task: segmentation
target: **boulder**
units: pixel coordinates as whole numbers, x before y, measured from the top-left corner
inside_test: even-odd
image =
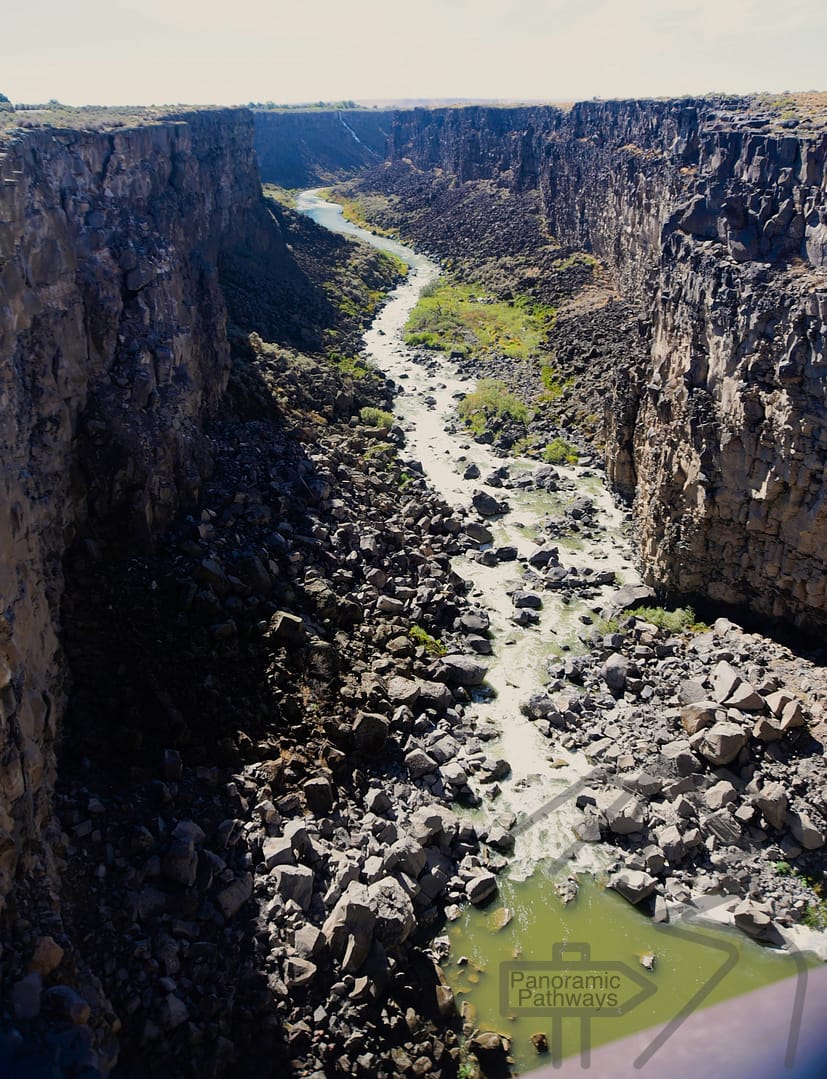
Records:
[[[702,827],[704,831],[715,836],[721,843],[727,846],[737,845],[741,837],[742,831],[740,823],[727,809],[722,809],[707,816],[702,822]]]
[[[642,770],[638,770],[620,778],[623,789],[638,793],[647,798],[655,797],[662,791],[664,783],[660,777],[654,776]]]
[[[635,585],[627,584],[612,592],[607,599],[605,610],[608,616],[642,605],[650,603],[657,598],[654,590],[644,585]]]
[[[460,788],[466,786],[468,781],[468,776],[465,770],[457,760],[451,760],[441,766],[441,774],[444,782],[456,788]]]
[[[486,840],[487,844],[502,853],[509,853],[514,850],[515,842],[515,838],[513,833],[499,825],[493,825],[489,830]]]
[[[479,514],[484,517],[492,517],[507,511],[507,503],[501,502],[485,491],[476,491],[472,497],[472,504]]]
[[[332,809],[334,802],[334,791],[329,779],[323,776],[317,776],[306,781],[302,788],[309,808],[315,815],[324,815]]]
[[[368,902],[375,916],[375,936],[386,947],[396,946],[404,942],[416,926],[416,919],[412,902],[408,894],[396,878],[387,876],[368,886]]]
[[[601,676],[612,693],[622,693],[626,687],[629,664],[627,658],[619,653],[615,653],[608,657],[601,669]]]
[[[535,568],[544,568],[551,564],[556,564],[559,557],[559,549],[555,546],[542,546],[528,556],[528,564]]]
[[[475,686],[483,684],[487,671],[487,666],[473,657],[457,653],[452,653],[443,657],[441,663],[445,681],[450,685]]]
[[[686,856],[686,847],[680,831],[675,825],[670,825],[660,829],[657,833],[658,844],[668,862],[673,866],[679,865]]]
[[[427,854],[418,840],[411,835],[403,835],[391,845],[385,853],[384,864],[387,871],[400,870],[408,876],[415,880],[425,868],[427,861]]]
[[[215,901],[225,919],[229,920],[236,915],[246,901],[251,897],[253,889],[253,882],[251,873],[247,873],[235,879],[217,894]]]
[[[301,618],[289,612],[283,611],[277,611],[273,616],[269,625],[270,636],[274,643],[290,647],[303,644],[307,638],[304,624]]]
[[[480,522],[474,521],[469,521],[464,525],[464,530],[467,536],[476,543],[483,545],[487,545],[493,543],[493,535],[489,528]]]
[[[353,724],[352,730],[355,748],[360,752],[371,755],[379,753],[384,746],[387,739],[389,727],[389,722],[386,717],[375,713],[359,712]]]
[[[704,793],[704,800],[709,809],[715,811],[722,809],[724,806],[737,801],[738,795],[734,786],[727,781],[723,780],[715,784]]]
[[[784,736],[784,732],[779,719],[773,716],[758,716],[755,721],[752,731],[753,737],[762,742],[768,743],[781,740]]]
[[[703,700],[699,700],[685,705],[681,708],[680,722],[687,735],[694,735],[700,730],[714,726],[720,707],[716,702]]]
[[[525,608],[535,610],[541,609],[543,605],[542,599],[540,595],[534,592],[519,590],[512,594],[512,602],[515,608],[520,609]]]
[[[298,956],[289,956],[285,962],[285,983],[288,989],[301,988],[310,984],[316,975],[318,969],[315,963],[305,958]]]
[[[497,880],[493,873],[481,870],[466,883],[465,890],[469,901],[474,905],[481,905],[497,892]]]
[[[455,701],[450,687],[442,682],[422,680],[419,684],[420,691],[419,698],[419,705],[427,707],[431,707],[441,712],[452,706]]]
[[[370,952],[376,921],[376,915],[370,901],[370,895],[366,886],[354,881],[349,884],[346,890],[336,903],[322,926],[322,936],[331,953],[342,962],[347,971],[352,973],[360,968]]]
[[[628,796],[624,792],[613,789],[602,794],[598,804],[606,819],[609,829],[616,835],[628,835],[645,829],[648,818],[648,808],[642,800]]]
[[[464,630],[471,633],[480,634],[488,630],[490,625],[490,618],[486,612],[478,608],[474,608],[466,611],[460,617],[460,624]]]
[[[435,772],[438,766],[436,761],[420,747],[414,747],[405,755],[405,764],[412,779],[417,779]]]
[[[421,686],[418,681],[399,676],[394,676],[386,680],[386,690],[389,700],[397,705],[413,705],[419,697],[421,692]]]
[[[788,801],[785,787],[781,783],[775,782],[767,784],[751,798],[752,802],[759,810],[770,825],[776,829],[781,829],[785,824]]]
[[[408,826],[412,837],[423,846],[433,841],[438,841],[442,836],[453,837],[458,831],[458,818],[452,810],[438,805],[430,805],[419,808],[413,813]]]
[[[766,695],[765,702],[767,707],[773,715],[780,718],[786,705],[796,700],[788,691],[781,689]]]
[[[730,695],[742,681],[741,675],[726,661],[720,661],[716,666],[712,675],[714,700],[720,704],[725,703]]]
[[[312,900],[313,888],[313,873],[311,869],[305,866],[299,866],[281,865],[274,868],[272,876],[275,881],[276,891],[285,901],[292,900],[297,903],[303,911],[307,911]]]
[[[745,899],[733,910],[733,919],[736,927],[752,938],[771,943],[779,944],[783,942],[783,937],[772,919],[771,909],[765,904],[760,904],[753,900]]]
[[[295,863],[292,844],[289,838],[281,836],[265,838],[262,844],[262,856],[268,871],[280,865],[291,865]]]
[[[801,813],[793,812],[789,814],[788,821],[793,836],[802,847],[807,850],[817,850],[825,845],[825,836],[824,821],[818,822],[808,813]]]
[[[803,708],[800,701],[796,700],[792,700],[785,705],[781,714],[781,726],[784,731],[795,728],[805,726],[806,720]]]
[[[764,699],[757,693],[752,685],[733,667],[727,661],[723,660],[716,665],[712,675],[713,685],[713,696],[719,703],[745,711],[762,711],[765,704]]]
[[[703,739],[700,744],[699,750],[703,757],[713,765],[718,766],[728,764],[735,760],[747,741],[747,736],[743,729],[730,721],[716,722],[711,728],[705,730]]]
[[[615,890],[631,903],[636,905],[651,895],[657,885],[657,878],[642,870],[624,868],[612,875],[607,886]]]

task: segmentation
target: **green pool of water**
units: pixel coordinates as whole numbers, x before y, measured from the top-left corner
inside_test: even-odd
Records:
[[[484,910],[469,908],[450,928],[451,955],[444,968],[460,1008],[466,1001],[473,1026],[510,1036],[516,1075],[550,1063],[550,1056],[539,1056],[531,1041],[532,1034],[545,1033],[555,1056],[567,1057],[654,1025],[665,1028],[689,1009],[696,1010],[795,974],[799,969],[793,956],[758,945],[735,930],[680,919],[675,925],[658,926],[612,891],[606,890],[590,876],[581,877],[578,897],[566,906],[555,892],[553,884],[540,865],[528,881],[501,880],[498,897]],[[513,912],[513,921],[498,930],[503,906]],[[640,958],[654,954],[654,970],[645,969]],[[589,1015],[562,1015],[573,1008],[584,1009]],[[668,1053],[668,1039],[663,1049],[654,1044],[651,1051]]]

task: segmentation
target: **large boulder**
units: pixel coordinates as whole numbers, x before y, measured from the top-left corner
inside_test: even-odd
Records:
[[[380,752],[386,742],[390,723],[386,717],[375,713],[359,712],[353,724],[352,730],[355,748],[360,752],[371,755]]]
[[[656,599],[655,591],[648,586],[627,584],[619,588],[608,596],[604,610],[606,618],[615,614],[642,605],[650,603]]]
[[[687,735],[694,735],[700,730],[713,726],[717,720],[719,711],[723,720],[724,713],[715,701],[700,700],[684,705],[681,710],[680,721],[683,728]]]
[[[470,902],[475,905],[483,905],[497,890],[497,880],[493,873],[485,870],[481,870],[467,881],[465,888],[466,894]]]
[[[313,873],[311,869],[305,866],[282,865],[274,867],[272,874],[276,887],[276,891],[285,901],[292,900],[297,903],[303,911],[307,911],[311,903],[313,891]]]
[[[773,782],[767,784],[752,796],[752,802],[759,810],[770,825],[776,829],[781,829],[785,824],[788,801],[785,787],[780,782]]]
[[[372,904],[370,894],[366,886],[354,881],[350,883],[329,914],[322,927],[322,936],[332,955],[341,961],[346,972],[352,973],[359,969],[369,954],[376,924],[376,914]]]
[[[628,659],[619,653],[612,653],[604,663],[601,669],[601,676],[609,689],[613,693],[622,693],[626,686],[629,667]]]
[[[765,904],[760,904],[752,899],[745,899],[733,910],[733,917],[735,926],[752,938],[770,943],[779,944],[783,942],[782,935],[773,921],[771,909]]]
[[[492,517],[506,512],[508,508],[507,503],[501,502],[485,491],[476,491],[472,497],[472,503],[475,509],[484,517]]]
[[[789,825],[794,838],[805,850],[817,850],[825,845],[825,833],[824,822],[817,822],[811,814],[794,812],[789,814]]]
[[[710,728],[705,731],[703,739],[700,744],[699,751],[708,762],[716,766],[726,765],[735,760],[747,741],[747,735],[741,727],[730,721],[722,721],[716,723]]]
[[[368,886],[368,900],[376,918],[374,931],[376,938],[387,948],[403,943],[417,925],[413,905],[409,896],[397,879],[391,876],[387,876]]]
[[[417,779],[436,771],[438,766],[436,761],[420,747],[414,747],[405,755],[405,764],[412,779]]]
[[[476,686],[482,684],[487,673],[487,666],[473,657],[457,653],[452,653],[443,657],[441,662],[443,671],[444,680],[450,685]]]
[[[631,903],[636,905],[651,895],[657,885],[657,878],[642,870],[623,868],[611,876],[607,886],[615,890]]]

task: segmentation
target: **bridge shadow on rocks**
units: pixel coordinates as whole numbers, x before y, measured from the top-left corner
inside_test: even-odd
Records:
[[[425,945],[451,868],[450,835],[437,858],[405,836],[389,803],[383,817],[376,790],[410,789],[399,746],[416,723],[430,725],[457,695],[406,705],[389,690],[388,675],[434,675],[434,660],[406,636],[412,620],[436,634],[455,624],[464,600],[447,561],[459,544],[447,511],[413,474],[403,473],[389,432],[362,428],[353,418],[363,405],[385,406],[387,389],[382,378],[344,379],[332,365],[236,332],[232,379],[223,408],[209,429],[215,466],[196,506],[183,511],[151,551],[138,553],[118,532],[87,528],[65,557],[64,638],[73,684],[61,745],[55,808],[62,836],[57,848],[65,935],[96,983],[97,1014],[115,1025],[121,1059],[113,1074],[127,1079],[190,1076],[376,1075],[426,1057],[432,1075],[456,1075],[458,1063],[452,999]],[[345,936],[325,924],[346,885],[389,879],[377,905],[337,907]],[[422,897],[416,878],[435,867],[438,886]],[[415,590],[427,578],[432,584],[425,606]],[[403,846],[390,861],[386,852],[399,840]]]

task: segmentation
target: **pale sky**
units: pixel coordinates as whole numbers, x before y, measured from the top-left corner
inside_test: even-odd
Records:
[[[738,92],[824,89],[827,52],[827,3],[823,0],[406,0],[79,0],[12,0],[4,6],[0,44],[0,90],[14,101],[37,102],[55,98],[67,104],[242,104],[252,101],[288,102],[370,98],[484,98],[561,100],[699,94],[714,91]]]

